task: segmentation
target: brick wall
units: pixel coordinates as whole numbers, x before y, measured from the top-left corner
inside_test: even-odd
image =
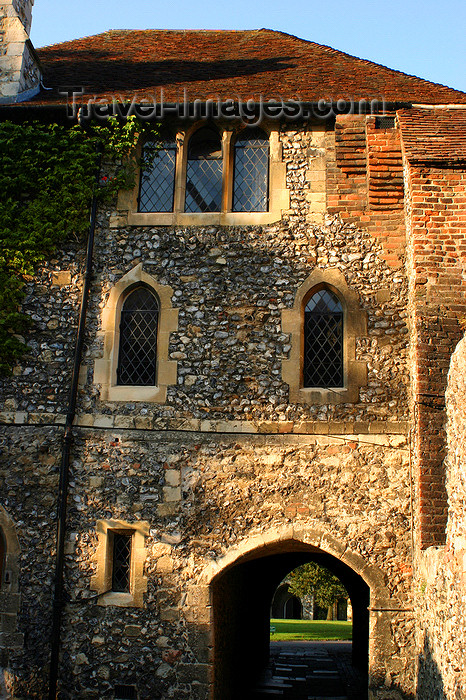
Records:
[[[445,433],[444,397],[451,354],[461,336],[461,328],[466,311],[466,292],[462,273],[466,251],[466,214],[464,210],[466,177],[464,170],[410,165],[407,174],[409,197],[409,229],[410,312],[412,327],[413,405],[415,431],[414,474],[417,485],[418,520],[419,526],[418,535],[421,548],[444,543],[447,511],[444,479]]]
[[[405,228],[403,206],[402,156],[399,130],[395,128],[378,128],[375,117],[345,115],[337,117],[334,136],[335,160],[329,160],[327,174],[327,195],[328,213],[340,215],[344,221],[362,226],[378,241],[382,249],[381,257],[392,267],[401,267],[405,245]]]

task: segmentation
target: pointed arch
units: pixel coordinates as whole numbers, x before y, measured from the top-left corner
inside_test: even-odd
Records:
[[[255,128],[246,128],[240,131],[236,138],[234,146],[233,202],[233,212],[265,212],[268,208],[269,137],[261,128]]]
[[[19,585],[20,563],[20,547],[14,523],[4,508],[0,505],[0,535],[3,545],[3,563],[0,582],[0,655],[3,663],[8,663],[8,651],[23,647],[23,635],[17,631],[17,615],[20,605]]]
[[[270,605],[277,585],[289,571],[307,561],[315,561],[337,575],[349,593],[353,606],[353,663],[369,672],[369,683],[375,682],[385,659],[396,652],[391,623],[394,613],[406,614],[405,601],[391,598],[386,583],[386,573],[351,548],[344,539],[339,539],[319,522],[306,525],[287,524],[246,538],[204,569],[197,585],[188,593],[188,601],[194,605],[189,614],[200,624],[210,625],[214,644],[210,673],[214,683],[212,697],[231,700],[238,696],[231,688],[235,682],[234,672],[240,658],[247,658],[250,668],[245,670],[246,678],[267,663],[269,649],[269,625]],[[248,623],[248,639],[244,637],[244,621]]]
[[[245,561],[266,556],[272,552],[283,550],[285,542],[288,550],[298,551],[309,546],[317,551],[322,551],[347,565],[365,581],[371,590],[371,594],[374,598],[373,603],[378,606],[387,605],[390,597],[384,581],[384,574],[376,567],[368,563],[361,555],[352,551],[346,543],[338,539],[326,528],[320,524],[314,523],[308,526],[295,526],[291,524],[267,530],[260,534],[254,534],[244,540],[238,545],[231,547],[223,556],[212,562],[203,570],[200,579],[203,585],[210,585],[214,578],[231,566],[237,564],[240,560]]]
[[[120,315],[120,332],[117,371],[117,384],[121,386],[156,386],[157,344],[159,310],[160,306],[158,298],[149,286],[140,284],[127,290],[123,300]]]
[[[163,403],[166,399],[167,387],[176,384],[177,372],[177,362],[168,360],[169,337],[171,332],[176,331],[178,327],[178,309],[172,307],[173,289],[167,285],[160,285],[155,278],[144,272],[142,262],[121,278],[111,290],[106,304],[103,310],[100,335],[103,336],[103,357],[96,360],[94,364],[94,382],[100,385],[100,392],[102,400],[117,401],[141,401]],[[120,326],[122,309],[125,302],[136,289],[146,289],[157,300],[158,313],[155,343],[157,347],[156,351],[154,384],[150,385],[139,384],[123,385],[118,383],[118,375],[120,343]]]
[[[336,294],[324,285],[320,285],[311,290],[304,302],[303,317],[303,364],[302,371],[304,388],[314,387],[327,388],[331,387],[340,388],[344,386],[343,361],[344,317],[344,310],[342,302]]]
[[[187,155],[185,213],[199,213],[220,212],[222,205],[223,159],[222,137],[215,125],[205,124],[191,134],[188,142]]]

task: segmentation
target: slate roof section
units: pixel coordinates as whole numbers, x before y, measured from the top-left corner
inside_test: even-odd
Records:
[[[407,109],[399,110],[397,114],[401,129],[404,151],[408,160],[412,162],[442,162],[452,164],[466,163],[466,109],[453,109],[427,108],[425,109]]]
[[[241,98],[244,102],[248,99],[296,99],[314,103],[320,100],[383,100],[398,103],[466,103],[466,93],[420,79],[306,40],[276,31],[261,29],[244,31],[178,30],[115,30],[38,49],[44,72],[44,84],[55,89],[49,93],[44,91],[32,102],[44,104],[64,102],[57,93],[58,86],[84,86],[86,96],[120,95],[128,99],[159,93],[163,88],[166,101],[179,101],[185,88],[190,100]]]

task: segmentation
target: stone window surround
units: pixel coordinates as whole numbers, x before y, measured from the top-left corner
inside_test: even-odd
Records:
[[[166,401],[167,386],[177,384],[177,362],[168,360],[169,339],[170,333],[178,329],[178,309],[172,307],[171,301],[174,290],[167,285],[161,285],[151,276],[144,272],[141,262],[121,278],[111,291],[106,305],[102,312],[101,335],[104,339],[103,357],[95,360],[94,367],[94,384],[100,384],[101,399],[105,401],[140,401],[162,403]],[[119,343],[119,330],[121,309],[128,290],[139,284],[147,285],[157,296],[160,303],[157,336],[157,357],[156,386],[117,386],[117,374]]]
[[[282,160],[282,146],[280,142],[278,129],[261,124],[261,128],[269,137],[269,207],[267,212],[232,212],[234,156],[234,139],[236,126],[217,124],[222,140],[223,162],[222,212],[186,213],[184,209],[188,147],[189,139],[195,131],[209,123],[206,119],[193,125],[187,129],[178,129],[176,133],[176,142],[178,146],[175,171],[175,186],[174,211],[168,213],[146,212],[137,212],[140,175],[138,171],[134,187],[130,190],[120,190],[117,203],[118,215],[110,220],[111,227],[130,225],[135,226],[154,226],[229,225],[233,226],[248,225],[265,225],[281,220],[283,211],[289,209],[290,203],[289,191],[286,187],[286,165]],[[142,146],[141,142],[138,147],[140,156]]]
[[[355,360],[356,338],[367,335],[367,313],[360,308],[358,293],[348,287],[343,273],[337,268],[320,269],[316,268],[298,289],[293,308],[282,310],[282,331],[291,335],[291,348],[288,359],[282,361],[282,379],[289,385],[290,403],[303,403],[317,405],[347,403],[356,403],[359,399],[359,388],[367,384],[367,367],[365,363]],[[343,366],[344,386],[340,388],[315,388],[303,387],[304,325],[304,308],[309,298],[321,288],[327,288],[337,296],[343,307]]]
[[[12,520],[2,506],[0,506],[0,530],[3,537],[5,548],[5,553],[3,573],[0,583],[0,666],[8,663],[8,650],[23,647],[23,635],[17,631],[17,615],[20,605],[19,582],[19,566],[20,548],[15,526]]]
[[[143,607],[143,595],[147,589],[147,578],[144,574],[144,565],[146,557],[145,538],[149,533],[149,523],[145,521],[138,521],[130,523],[124,520],[98,520],[96,527],[98,543],[95,559],[96,563],[96,573],[91,579],[91,590],[97,591],[98,599],[97,604],[102,606],[133,607]],[[130,577],[130,593],[111,591],[112,583],[112,566],[113,568],[111,533],[132,534],[131,566]]]

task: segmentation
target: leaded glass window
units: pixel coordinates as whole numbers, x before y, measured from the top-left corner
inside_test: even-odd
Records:
[[[141,286],[137,288],[128,295],[123,304],[121,312],[119,355],[117,373],[117,385],[149,386],[156,385],[157,334],[159,303],[155,295],[146,287]]]
[[[218,131],[212,127],[202,127],[194,133],[189,142],[187,168],[185,212],[217,212],[221,211],[222,193],[222,179],[223,165],[221,140]]]
[[[268,208],[268,178],[269,144],[266,134],[261,129],[245,129],[239,136],[235,144],[233,200],[233,211],[242,212],[265,212]]]
[[[343,309],[341,303],[337,297],[327,289],[321,289],[311,296],[305,307],[304,318],[304,352],[303,383],[304,387],[318,387],[323,388],[343,386]]]
[[[132,541],[132,533],[125,534],[119,533],[113,533],[113,546],[112,569],[112,591],[119,592],[130,592],[131,557]]]
[[[150,166],[142,168],[140,181],[139,202],[138,210],[141,212],[172,212],[174,201],[175,177],[176,147],[176,143],[172,142],[164,142],[163,146],[156,150],[150,157]],[[144,151],[153,150],[154,144],[150,143],[145,146]]]

